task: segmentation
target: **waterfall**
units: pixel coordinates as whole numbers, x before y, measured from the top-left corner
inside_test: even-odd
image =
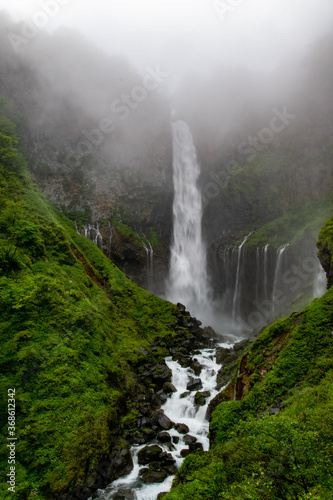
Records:
[[[102,248],[102,244],[103,240],[102,236],[100,232],[100,227],[99,223],[96,223],[95,235],[94,240],[93,240],[96,245],[101,249]]]
[[[209,291],[206,269],[206,249],[202,239],[201,230],[202,208],[201,194],[197,184],[200,174],[200,168],[197,161],[196,152],[191,133],[186,123],[182,121],[172,122],[173,148],[173,176],[174,190],[173,213],[173,241],[171,249],[171,257],[169,279],[167,285],[167,297],[172,303],[180,302],[186,305],[192,314],[197,315],[203,320],[208,317]]]
[[[266,244],[265,248],[264,249],[264,293],[266,296],[267,298],[268,294],[268,281],[267,277],[268,273],[268,250],[269,244]]]
[[[90,239],[102,250],[103,238],[100,232],[100,225],[98,222],[93,225],[90,224],[84,225],[84,236]]]
[[[314,283],[313,298],[318,298],[324,295],[327,289],[327,277],[325,272],[322,266],[321,265],[319,259],[318,262],[318,266],[316,272]]]
[[[153,254],[154,254],[152,246],[150,242],[143,233],[141,235],[137,233],[136,234],[137,236],[140,240],[146,253],[146,258],[147,280],[147,290],[151,290],[153,279]]]
[[[248,238],[252,233],[251,233],[245,237],[241,244],[238,248],[237,255],[238,253],[237,264],[236,278],[235,283],[234,292],[232,308],[232,316],[233,322],[236,318],[236,314],[238,309],[240,294],[240,269],[241,265],[242,249],[244,245]]]
[[[257,247],[256,252],[256,297],[257,301],[259,297],[260,276],[260,249],[261,248]]]
[[[279,279],[281,272],[283,257],[285,250],[289,245],[290,244],[284,244],[286,245],[282,245],[278,248],[277,255],[277,259],[274,277],[273,286],[273,291],[272,295],[273,303],[273,312],[275,311],[274,298],[276,294]]]

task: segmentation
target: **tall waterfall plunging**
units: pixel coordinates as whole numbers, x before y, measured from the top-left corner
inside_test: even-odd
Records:
[[[201,229],[202,209],[201,193],[197,185],[200,172],[192,136],[187,124],[182,121],[172,122],[173,146],[173,176],[174,190],[173,213],[173,243],[171,249],[171,258],[169,278],[167,285],[167,297],[170,301],[184,303],[191,313],[198,316],[203,322],[208,317],[209,301],[209,291],[206,268],[206,249],[202,239]]]

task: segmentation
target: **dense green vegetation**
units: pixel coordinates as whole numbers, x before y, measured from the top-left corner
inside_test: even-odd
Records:
[[[263,331],[238,363],[238,373],[226,389],[217,398],[210,425],[211,448],[208,453],[192,455],[186,459],[176,478],[172,492],[165,496],[165,500],[214,500],[218,499],[239,500],[244,499],[263,500],[270,499],[283,500],[306,499],[310,498],[328,500],[332,498],[333,484],[333,337],[333,289],[331,288],[321,299],[317,299],[300,313],[278,321]]]
[[[170,324],[174,322],[175,307],[136,286],[105,257],[91,241],[77,234],[73,223],[47,203],[31,180],[20,150],[14,123],[14,112],[9,102],[1,98],[0,115],[0,322],[1,341],[0,370],[1,404],[0,409],[3,444],[1,448],[1,498],[13,498],[6,482],[8,470],[7,425],[7,392],[9,388],[16,388],[16,498],[59,498],[61,492],[74,489],[76,485],[85,482],[99,460],[107,454],[115,439],[122,434],[133,404],[129,395],[137,383],[132,366],[144,357],[139,347],[148,347],[154,339],[172,333]]]
[[[304,236],[304,234],[311,235],[314,241],[320,230],[332,213],[333,209],[333,197],[331,196],[319,202],[314,202],[305,204],[303,203],[283,216],[272,221],[266,224],[248,238],[247,245],[251,245],[263,247],[269,242],[270,246],[277,249],[281,244],[289,243],[291,246],[299,242]]]
[[[0,411],[3,442],[1,449],[1,479],[2,498],[12,498],[7,485],[8,461],[7,393],[9,388],[16,388],[16,499],[37,499],[59,498],[62,492],[72,490],[89,479],[96,465],[135,421],[136,415],[131,396],[138,382],[133,367],[144,357],[139,347],[147,348],[157,338],[171,335],[176,312],[175,307],[132,284],[90,241],[77,234],[73,223],[47,203],[31,180],[20,148],[15,124],[19,120],[11,103],[0,97],[0,326],[1,338],[0,371]],[[333,287],[321,299],[317,299],[300,313],[278,321],[263,331],[238,364],[238,374],[216,400],[211,420],[211,448],[209,452],[190,455],[185,461],[176,478],[173,490],[165,496],[166,500],[199,500],[203,499],[258,500],[330,499],[333,491],[333,336]],[[306,229],[302,221],[312,219],[307,228],[314,231],[331,210],[330,200],[297,210],[252,235],[251,244],[260,244],[261,239],[279,233],[276,243],[285,238],[284,227],[296,237]],[[319,235],[318,249],[331,252],[333,245],[333,224],[331,218]],[[138,238],[120,221],[116,227],[121,235]],[[149,234],[152,244],[159,242],[153,229]],[[271,407],[278,407],[279,413],[270,414]]]

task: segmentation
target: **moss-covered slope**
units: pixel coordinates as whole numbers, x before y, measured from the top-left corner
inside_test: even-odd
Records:
[[[15,498],[60,498],[62,492],[73,490],[93,476],[94,467],[115,447],[129,422],[127,415],[133,415],[133,394],[136,389],[137,379],[133,366],[139,363],[153,339],[175,334],[174,329],[176,307],[141,289],[126,278],[98,249],[92,242],[76,233],[74,224],[46,202],[31,180],[20,152],[13,121],[14,112],[9,102],[1,98],[0,106],[0,322],[1,342],[0,365],[1,396],[0,413],[3,441],[1,449],[1,498],[13,498],[6,482],[9,470],[7,440],[8,434],[7,389],[15,389],[16,403],[16,481]]]

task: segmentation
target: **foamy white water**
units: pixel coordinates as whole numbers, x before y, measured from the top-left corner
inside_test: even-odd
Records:
[[[170,357],[166,359],[166,363],[172,371],[172,383],[177,389],[162,407],[165,413],[173,422],[186,424],[189,428],[189,435],[195,437],[203,446],[204,451],[209,450],[209,441],[208,437],[209,425],[206,415],[209,402],[219,392],[215,389],[217,372],[222,367],[215,362],[215,349],[205,349],[199,354],[193,357],[203,366],[200,375],[196,376],[191,368],[183,368]],[[163,483],[144,484],[139,476],[139,471],[143,466],[138,464],[138,452],[147,445],[158,444],[165,451],[170,452],[176,461],[176,465],[179,469],[184,459],[181,455],[181,450],[188,448],[184,441],[184,435],[180,434],[176,429],[172,428],[169,432],[171,436],[179,439],[178,443],[162,443],[155,439],[145,445],[135,446],[131,449],[134,467],[130,474],[113,482],[104,490],[98,490],[98,500],[110,500],[121,490],[130,491],[129,495],[136,500],[155,500],[160,492],[170,490],[174,476],[167,477]],[[202,391],[210,391],[204,406],[196,406],[194,402],[196,391],[189,392],[185,397],[180,397],[187,391],[186,387],[191,377],[202,379]],[[232,344],[223,343],[219,346],[230,348]]]
[[[202,215],[202,205],[201,194],[197,184],[200,174],[200,170],[191,133],[186,123],[182,121],[172,122],[173,146],[173,176],[174,190],[173,213],[173,243],[171,249],[171,255],[170,272],[167,287],[167,299],[175,303],[180,302],[186,305],[191,314],[197,316],[206,324],[211,316],[207,275],[206,268],[206,249],[202,239],[201,225]]]

